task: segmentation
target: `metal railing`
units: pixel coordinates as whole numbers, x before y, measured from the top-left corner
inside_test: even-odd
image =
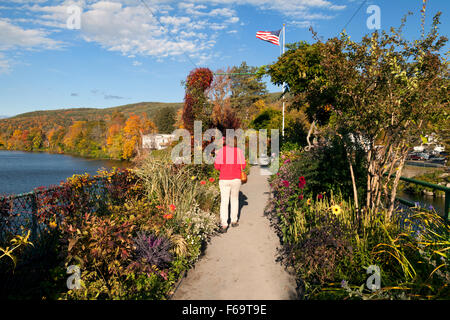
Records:
[[[445,194],[444,217],[446,221],[450,221],[450,215],[449,211],[450,203],[450,188],[440,185],[434,184],[419,180],[413,179],[412,178],[400,177],[400,180],[410,183],[416,184],[436,190],[444,191]],[[405,205],[412,207],[412,206],[416,206],[416,203],[403,199],[399,197],[396,197],[396,200]],[[395,176],[391,176],[392,179]],[[384,175],[387,176],[387,173]]]
[[[63,185],[44,188],[37,188],[31,192],[21,194],[5,196],[0,196],[0,244],[6,234],[20,234],[21,229],[31,230],[31,242],[36,241],[42,231],[49,227],[39,218],[43,216],[56,218],[58,222],[65,214],[81,210],[87,213],[105,210],[109,203],[121,202],[122,193],[125,192],[128,186],[122,185],[113,178],[127,177],[123,172],[118,172],[112,177],[92,176],[85,180],[82,186],[75,190],[65,182]]]

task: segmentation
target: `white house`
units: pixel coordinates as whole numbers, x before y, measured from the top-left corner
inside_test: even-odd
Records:
[[[144,135],[142,138],[142,146],[144,149],[148,149],[159,150],[167,148],[168,145],[175,139],[175,135],[171,134],[147,134],[149,135]]]

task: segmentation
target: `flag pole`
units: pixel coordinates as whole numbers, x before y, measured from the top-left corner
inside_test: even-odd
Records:
[[[285,88],[285,83],[284,81],[282,87],[283,99],[282,97],[283,101],[282,118],[282,136],[284,137],[285,119],[285,98],[284,94]],[[285,25],[283,22],[283,47],[282,52],[284,55],[285,51]]]

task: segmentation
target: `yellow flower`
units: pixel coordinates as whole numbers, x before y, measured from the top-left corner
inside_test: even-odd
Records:
[[[342,210],[339,205],[333,205],[331,208],[332,212],[336,215],[339,215],[342,211]]]
[[[192,176],[191,179],[191,180],[195,180],[196,178],[196,176]]]
[[[308,206],[311,205],[311,199],[310,198],[306,200],[308,201],[306,203]]]
[[[49,226],[52,228],[56,228],[57,226],[56,222],[52,221],[49,223]]]

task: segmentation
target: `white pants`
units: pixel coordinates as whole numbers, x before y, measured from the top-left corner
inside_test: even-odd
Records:
[[[239,191],[241,184],[241,179],[234,179],[232,180],[220,180],[219,185],[221,194],[220,217],[222,227],[228,227],[228,207],[231,199],[231,223],[237,222],[238,218],[239,200]]]

